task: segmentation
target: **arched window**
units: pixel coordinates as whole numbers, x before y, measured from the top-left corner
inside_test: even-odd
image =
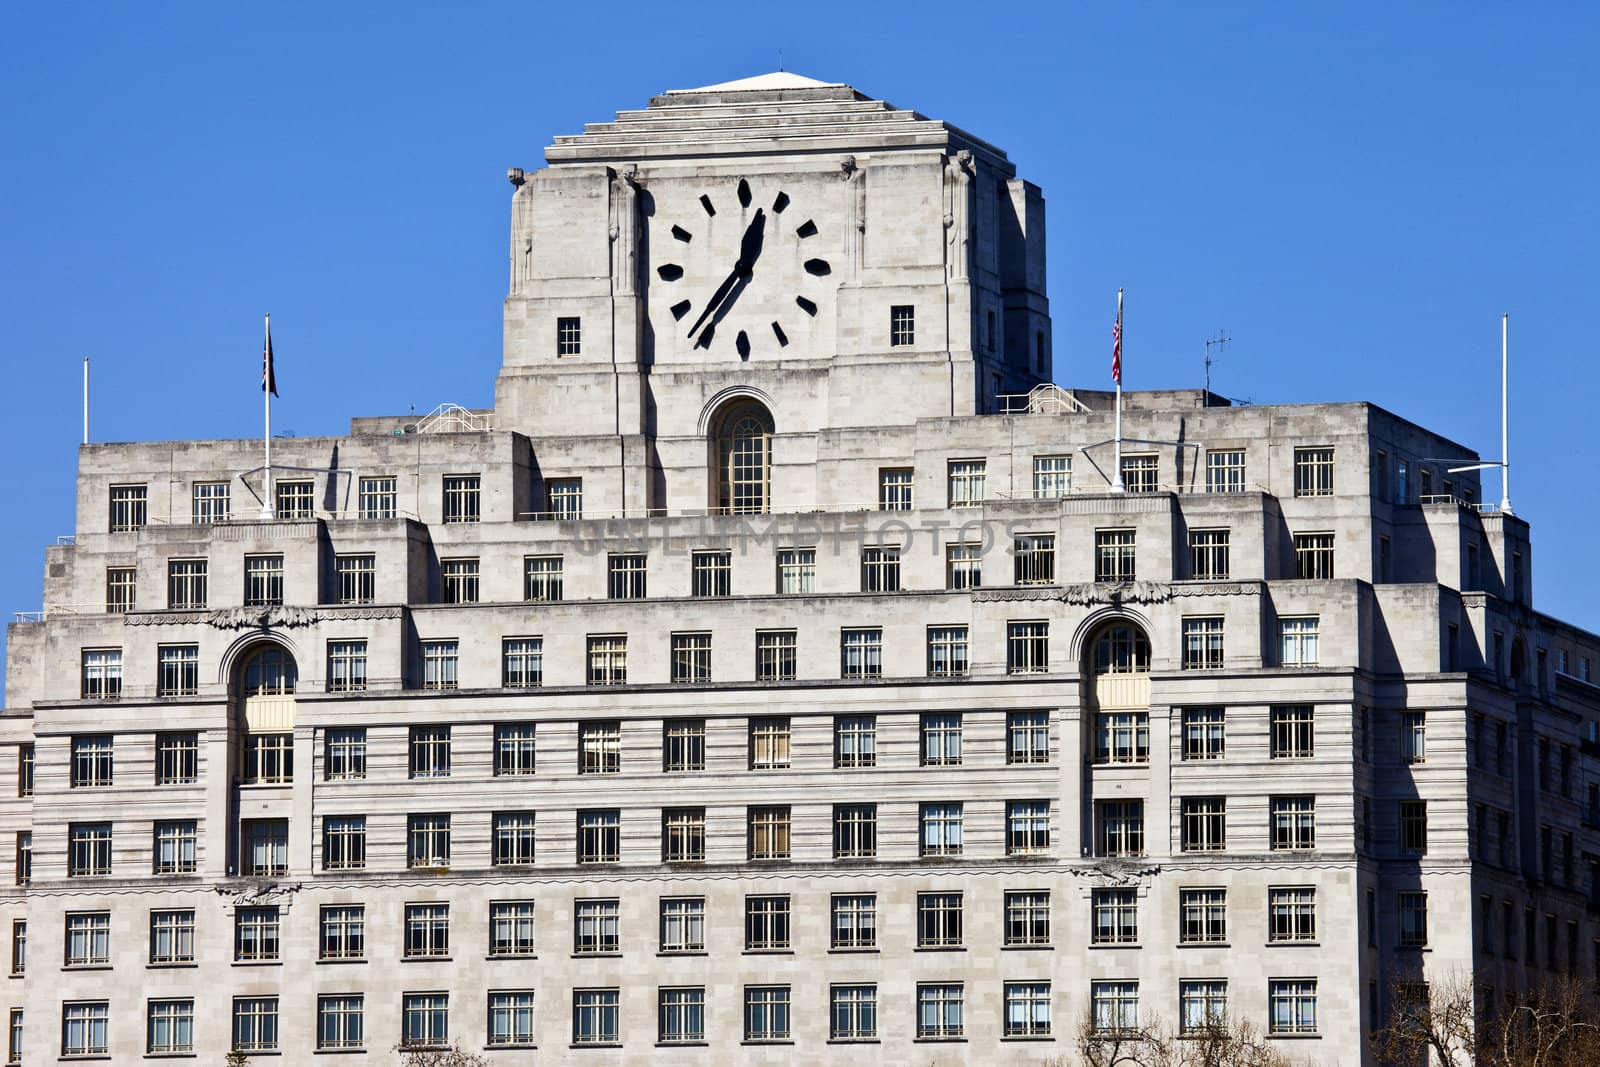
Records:
[[[754,401],[741,401],[731,406],[719,421],[713,451],[717,484],[716,511],[723,514],[755,514],[768,512],[770,504],[770,469],[773,423],[766,409]]]
[[[297,679],[297,669],[293,658],[283,647],[273,644],[266,644],[249,654],[244,663],[241,673],[239,695],[246,697],[286,695],[294,693]]]
[[[1092,670],[1095,675],[1118,674],[1148,674],[1150,670],[1150,644],[1142,629],[1132,623],[1111,623],[1101,630],[1094,641],[1092,652]]]

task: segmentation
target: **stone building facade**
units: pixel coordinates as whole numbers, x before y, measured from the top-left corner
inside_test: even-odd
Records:
[[[354,420],[350,436],[276,441],[269,489],[254,440],[85,445],[73,543],[47,548],[43,612],[11,626],[0,744],[4,866],[0,932],[10,939],[8,1063],[278,1053],[292,1062],[391,1062],[396,1045],[458,1043],[498,1063],[1034,1063],[1069,1054],[1079,1021],[1189,1025],[1218,1010],[1251,1018],[1287,1050],[1330,1066],[1369,1063],[1360,1038],[1386,1009],[1389,982],[1469,974],[1490,1000],[1554,971],[1596,972],[1598,638],[1535,612],[1528,524],[1482,503],[1472,452],[1368,403],[1241,407],[1199,392],[1127,393],[1119,473],[1110,394],[1054,386],[1041,196],[994,145],[846,88],[782,74],[665,95],[550,146],[543,170],[515,170],[504,357],[493,411]]]

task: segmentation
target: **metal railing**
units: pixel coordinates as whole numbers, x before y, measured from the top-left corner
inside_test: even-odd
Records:
[[[1070,392],[1050,383],[1045,383],[1035,387],[1025,394],[1000,394],[996,397],[1001,414],[1010,415],[1043,414],[1078,414],[1091,413],[1091,409]]]
[[[492,417],[479,414],[454,403],[442,403],[416,423],[418,434],[466,432],[482,432],[492,429]]]

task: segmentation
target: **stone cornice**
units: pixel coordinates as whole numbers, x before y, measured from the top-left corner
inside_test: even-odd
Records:
[[[312,625],[325,621],[351,621],[396,619],[402,617],[405,609],[397,605],[376,606],[342,606],[307,608],[282,606],[229,608],[210,611],[138,612],[124,616],[128,626],[156,626],[205,624],[222,630],[243,629],[292,628]]]

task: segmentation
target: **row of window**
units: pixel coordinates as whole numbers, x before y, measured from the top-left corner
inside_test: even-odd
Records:
[[[884,678],[885,650],[882,627],[842,627],[839,642],[839,677],[848,681]],[[1050,624],[1047,619],[1006,622],[1006,673],[1014,675],[1050,672]],[[928,677],[964,677],[971,669],[970,629],[966,624],[933,625],[926,628],[925,671]],[[798,631],[791,629],[763,629],[754,631],[754,680],[764,682],[795,681],[798,677]],[[1188,670],[1217,670],[1226,665],[1222,616],[1197,616],[1183,619],[1181,668]],[[704,684],[712,682],[712,634],[708,630],[669,634],[670,679],[673,684]],[[585,681],[591,686],[628,684],[629,634],[586,634]],[[121,648],[91,648],[81,650],[80,697],[95,700],[118,699],[123,691],[124,663]],[[171,644],[157,647],[157,696],[184,696],[198,693],[200,670],[197,644]],[[527,688],[544,684],[543,636],[502,638],[500,687]],[[364,639],[335,639],[327,642],[327,691],[364,691],[368,681],[368,642]],[[1279,666],[1316,668],[1320,660],[1320,617],[1311,615],[1279,618]],[[460,687],[460,640],[431,638],[420,641],[421,688],[436,691]],[[294,678],[276,674],[278,692],[294,692]],[[1148,643],[1141,645],[1141,673],[1149,670]],[[247,678],[244,696],[266,693]]]
[[[917,983],[913,1016],[917,1040],[961,1040],[967,1035],[966,984],[959,981]],[[617,1046],[624,1042],[620,988],[573,989],[571,1043],[575,1046]],[[878,988],[875,983],[830,984],[827,996],[830,1040],[873,1041],[880,1039]],[[706,1040],[707,991],[704,986],[659,986],[655,1038],[658,1044],[703,1044]],[[1007,1039],[1052,1037],[1052,990],[1049,981],[1005,981],[1000,1005],[1002,1032]],[[793,989],[786,985],[744,985],[742,1038],[746,1043],[792,1042]],[[1317,980],[1313,978],[1268,979],[1268,1033],[1276,1035],[1317,1034]],[[531,1047],[536,1039],[533,990],[492,990],[487,993],[486,1045],[501,1048]],[[452,1042],[448,992],[408,992],[401,995],[402,1048],[442,1049]],[[365,994],[319,994],[317,1001],[316,1047],[320,1050],[349,1050],[366,1048]],[[282,1050],[278,996],[239,996],[232,1001],[232,1048],[245,1053],[270,1053]],[[147,1001],[146,1050],[150,1055],[194,1052],[194,998],[160,998]],[[62,1003],[62,1056],[106,1056],[110,1046],[110,1006],[107,1000]],[[1136,980],[1101,980],[1090,982],[1090,1015],[1094,1029],[1109,1033],[1138,1030],[1140,983]],[[1228,1018],[1228,979],[1181,979],[1178,990],[1181,1032],[1200,1033]],[[20,1062],[23,1010],[11,1012],[11,1063]]]
[[[1294,449],[1294,494],[1298,497],[1332,496],[1334,481],[1334,449],[1326,446]],[[482,486],[480,474],[456,474],[442,477],[442,518],[445,523],[480,522]],[[947,464],[947,507],[979,506],[987,499],[985,459],[954,459]],[[109,490],[109,525],[112,532],[136,531],[148,523],[148,486],[132,483],[112,485]],[[357,479],[357,515],[363,519],[393,519],[399,514],[396,476],[363,476]],[[1207,452],[1206,492],[1235,493],[1247,490],[1243,449],[1216,449]],[[191,520],[197,526],[231,520],[231,484],[226,481],[194,482],[191,487]],[[303,479],[285,479],[274,483],[275,514],[281,520],[302,521],[315,517],[315,482]],[[1042,499],[1064,497],[1071,491],[1071,456],[1046,455],[1033,458],[1032,497]],[[546,479],[546,516],[556,519],[580,519],[583,512],[582,478]],[[881,510],[912,510],[913,469],[892,467],[879,470],[879,503]],[[1158,455],[1130,453],[1122,456],[1119,474],[1128,492],[1154,492],[1159,490]]]

